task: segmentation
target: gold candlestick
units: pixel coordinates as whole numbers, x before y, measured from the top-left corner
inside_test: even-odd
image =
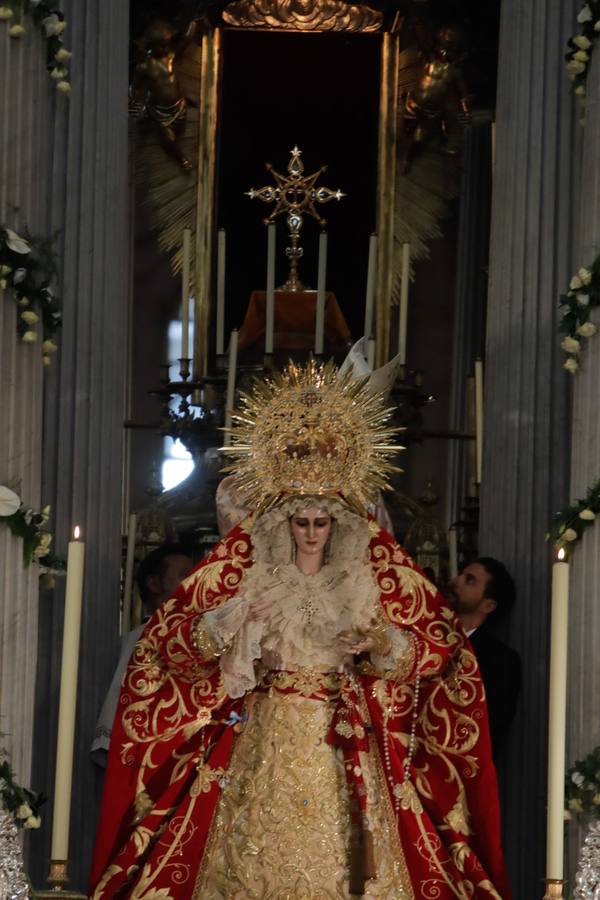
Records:
[[[36,900],[39,898],[54,898],[54,900],[86,900],[86,895],[77,892],[66,890],[65,887],[68,881],[68,860],[52,860],[50,864],[50,871],[48,877],[49,890],[35,891]]]
[[[542,900],[564,900],[564,889],[566,882],[560,879],[546,879],[546,891]]]

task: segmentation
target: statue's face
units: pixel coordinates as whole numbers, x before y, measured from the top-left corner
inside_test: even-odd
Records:
[[[326,543],[331,532],[332,518],[328,513],[315,506],[311,506],[294,514],[291,518],[291,526],[292,534],[299,552],[304,555],[315,555],[322,554]]]

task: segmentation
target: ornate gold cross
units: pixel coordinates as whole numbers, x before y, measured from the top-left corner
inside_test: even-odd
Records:
[[[300,231],[303,224],[303,216],[308,215],[315,219],[323,227],[327,221],[320,216],[315,204],[326,203],[333,199],[340,200],[346,195],[342,191],[316,186],[316,181],[328,167],[324,165],[311,175],[304,175],[304,167],[301,157],[301,152],[296,145],[291,152],[291,158],[287,168],[288,176],[277,172],[269,162],[265,168],[273,175],[276,185],[263,187],[259,189],[252,188],[245,194],[252,199],[257,198],[269,203],[274,201],[275,207],[263,222],[268,225],[273,222],[279,215],[286,214],[291,246],[286,247],[286,255],[290,261],[290,269],[288,278],[282,289],[288,291],[300,291],[304,289],[298,277],[298,261],[303,255],[303,248],[299,246]]]

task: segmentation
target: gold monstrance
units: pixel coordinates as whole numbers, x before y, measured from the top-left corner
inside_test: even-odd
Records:
[[[290,261],[290,269],[287,280],[282,289],[286,291],[300,291],[304,290],[298,276],[298,261],[303,255],[303,248],[299,246],[300,233],[303,223],[303,215],[310,215],[323,227],[327,221],[320,216],[315,206],[316,203],[326,203],[333,199],[340,200],[346,195],[340,190],[314,186],[321,173],[326,172],[327,166],[322,166],[312,175],[304,175],[304,167],[301,157],[301,152],[296,145],[291,152],[291,158],[287,168],[288,176],[275,171],[270,163],[266,163],[266,169],[271,172],[276,182],[276,186],[266,186],[259,189],[252,188],[245,194],[252,199],[257,197],[265,202],[272,202],[276,204],[269,216],[264,219],[265,224],[270,224],[281,214],[286,213],[291,245],[286,248],[286,255]]]

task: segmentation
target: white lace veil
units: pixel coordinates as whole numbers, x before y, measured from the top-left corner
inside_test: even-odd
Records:
[[[367,563],[367,551],[370,539],[368,520],[350,511],[343,501],[331,497],[305,496],[293,496],[258,517],[251,528],[251,533],[254,550],[253,561],[275,565],[285,565],[293,561],[293,541],[289,519],[292,515],[313,506],[328,513],[334,520],[328,548],[328,558],[330,563],[335,564],[351,561],[362,563]]]

